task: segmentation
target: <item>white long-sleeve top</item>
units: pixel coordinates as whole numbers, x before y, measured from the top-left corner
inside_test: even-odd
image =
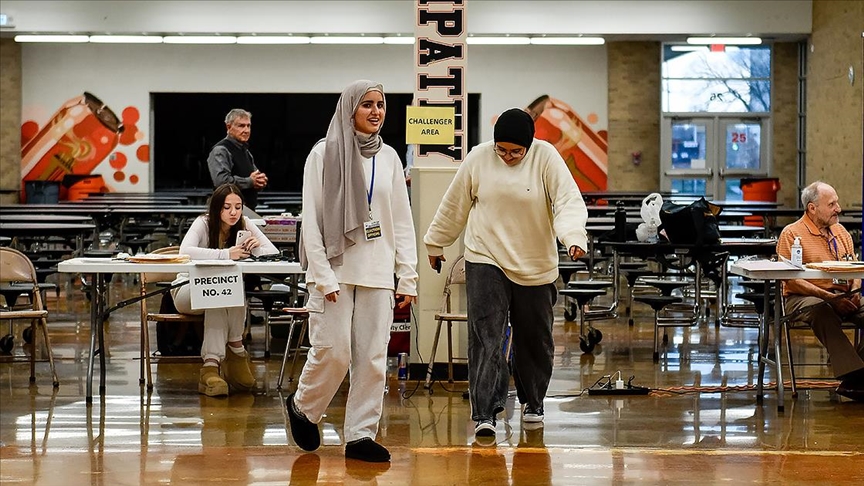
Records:
[[[229,247],[221,249],[209,248],[208,227],[207,216],[198,216],[190,227],[183,239],[180,246],[180,254],[184,254],[189,255],[192,260],[230,260],[230,247],[234,246],[233,242],[226,243]],[[262,255],[269,254],[278,253],[279,251],[257,226],[253,223],[244,215],[245,229],[251,232],[253,237],[257,238],[260,244],[259,248]]]
[[[567,248],[574,246],[587,250],[586,224],[588,215],[582,196],[564,161],[554,147],[546,141],[535,139],[524,157],[516,166],[508,166],[495,154],[493,141],[482,143],[471,150],[462,163],[446,193],[424,238],[428,254],[434,256],[443,254],[443,248],[453,244],[464,228],[465,258],[469,262],[495,265],[503,271],[511,281],[524,286],[535,286],[554,282],[558,276],[558,257],[556,235]]]
[[[398,282],[395,289],[397,294],[417,296],[417,259],[415,231],[401,161],[393,148],[384,143],[375,158],[375,173],[371,204],[372,219],[381,222],[381,237],[371,240],[362,237],[343,252],[342,265],[332,265],[327,258],[323,241],[322,224],[320,209],[329,202],[323,191],[323,155],[326,145],[320,142],[312,150],[307,158],[304,173],[301,239],[308,261],[306,276],[307,285],[313,283],[318,290],[325,294],[339,290],[339,284],[355,285],[373,288],[394,289],[394,273]],[[372,178],[373,158],[363,160],[364,181],[368,192]]]

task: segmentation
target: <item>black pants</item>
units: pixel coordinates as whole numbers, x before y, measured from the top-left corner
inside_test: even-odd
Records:
[[[519,402],[533,408],[541,408],[551,378],[553,363],[553,340],[552,336],[553,308],[557,298],[557,290],[554,283],[537,286],[522,286],[510,281],[500,269],[492,265],[466,262],[466,279],[468,310],[468,365],[472,420],[476,421],[493,419],[496,412],[502,411],[506,402],[509,382],[509,372],[504,351],[507,321],[511,324],[513,354],[512,367]]]

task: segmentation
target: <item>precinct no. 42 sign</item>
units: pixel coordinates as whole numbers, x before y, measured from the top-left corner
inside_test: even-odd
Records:
[[[228,264],[209,265],[202,262],[196,262],[195,266],[190,270],[190,284],[191,306],[194,310],[243,306],[245,302],[244,288],[241,268],[236,264],[232,263]]]

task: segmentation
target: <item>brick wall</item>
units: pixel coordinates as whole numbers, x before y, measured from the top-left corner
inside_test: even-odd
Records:
[[[808,56],[807,89],[807,131],[806,182],[822,180],[834,186],[839,196],[842,205],[849,207],[854,203],[862,202],[862,168],[864,164],[864,141],[861,136],[864,125],[864,55],[862,44],[862,30],[864,15],[864,1],[841,1],[813,0],[813,29]],[[854,85],[847,77],[851,65],[855,74]]]
[[[772,64],[773,84],[771,105],[772,109],[772,131],[771,144],[774,176],[779,178],[781,188],[777,198],[787,207],[796,207],[799,191],[797,184],[797,131],[798,95],[798,43],[776,43],[773,47]]]
[[[642,190],[651,191],[659,189],[660,125],[660,100],[661,46],[659,42],[611,42],[607,45],[608,65],[608,138],[609,146],[608,153],[609,167],[608,190]],[[632,164],[632,153],[636,151],[642,151],[642,162],[639,166]]]
[[[17,191],[20,187],[20,136],[22,89],[21,47],[11,39],[3,38],[0,42],[0,204],[17,203],[19,199]]]

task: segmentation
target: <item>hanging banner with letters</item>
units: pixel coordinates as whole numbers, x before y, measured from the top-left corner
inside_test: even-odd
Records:
[[[467,53],[467,15],[464,0],[417,0],[417,22],[415,28],[415,86],[414,107],[447,107],[453,111],[453,124],[437,127],[427,126],[425,134],[430,138],[413,138],[416,142],[408,140],[412,128],[409,123],[406,141],[417,144],[413,165],[420,167],[446,167],[462,161],[468,150],[467,124],[466,120],[468,97],[466,89]],[[452,140],[445,141],[443,128],[447,128],[447,137],[452,133]],[[438,119],[440,116],[420,118]],[[433,138],[437,130],[439,138]]]

